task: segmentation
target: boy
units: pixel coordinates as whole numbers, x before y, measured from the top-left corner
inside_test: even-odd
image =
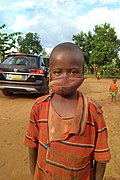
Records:
[[[113,79],[113,83],[111,84],[109,89],[111,96],[111,100],[112,102],[116,102],[116,96],[118,92],[118,88],[116,83],[117,81],[117,79]]]
[[[67,42],[58,45],[54,48],[50,56],[50,73],[51,81],[49,85],[52,90],[52,93],[46,96],[41,97],[37,99],[32,109],[29,127],[24,140],[24,143],[29,146],[29,150],[30,168],[33,180],[49,180],[53,179],[58,180],[89,180],[91,179],[102,180],[104,174],[105,168],[106,163],[110,161],[110,154],[107,142],[107,130],[103,116],[100,106],[95,103],[81,93],[76,90],[82,83],[84,79],[84,57],[81,49],[76,45],[72,43]]]

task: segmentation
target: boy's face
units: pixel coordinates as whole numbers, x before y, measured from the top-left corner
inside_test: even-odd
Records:
[[[74,52],[64,50],[60,52],[56,52],[53,57],[52,55],[50,66],[50,75],[52,80],[59,78],[79,78],[83,77],[83,64],[81,60],[80,61],[81,56],[80,58],[80,53],[78,54]]]
[[[113,80],[114,85],[117,81],[116,79],[113,79]]]

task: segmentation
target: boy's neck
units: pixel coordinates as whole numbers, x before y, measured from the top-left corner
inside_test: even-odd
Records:
[[[54,99],[55,98],[59,100],[59,99],[66,100],[71,100],[69,99],[73,100],[71,99],[77,99],[78,92],[76,90],[73,94],[69,95],[67,95],[63,96],[55,93],[54,95]]]
[[[62,96],[58,94],[54,94],[52,98],[52,105],[56,112],[62,117],[66,118],[70,117],[74,117],[76,112],[77,104],[78,100],[77,95],[78,95],[77,90],[74,94],[67,96]]]

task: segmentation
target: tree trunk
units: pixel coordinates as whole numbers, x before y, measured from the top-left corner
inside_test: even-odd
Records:
[[[94,77],[98,76],[97,75],[97,65],[95,64],[93,65],[94,71]]]
[[[95,65],[93,65],[94,71],[94,77],[97,77],[97,73],[100,73],[100,65],[93,64]]]

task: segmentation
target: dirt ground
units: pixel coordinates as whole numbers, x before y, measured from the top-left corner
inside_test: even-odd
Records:
[[[0,91],[0,180],[30,180],[28,160],[28,151],[27,147],[23,145],[23,140],[27,127],[29,118],[29,114],[32,106],[36,97],[31,95],[15,95],[11,97],[5,97]],[[112,104],[108,90],[110,85],[111,81],[110,79],[102,79],[101,82],[97,82],[95,78],[87,78],[84,82],[80,89],[82,92],[91,98],[96,100],[102,105],[106,122],[108,128],[109,138],[109,147],[110,145],[112,160],[108,163],[105,175],[105,180],[120,180],[120,91],[117,97],[117,102]],[[120,79],[117,84],[120,88]]]

